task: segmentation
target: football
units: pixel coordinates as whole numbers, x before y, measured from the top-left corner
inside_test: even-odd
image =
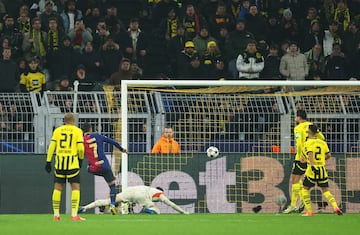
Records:
[[[275,198],[275,202],[277,205],[282,207],[283,206],[287,203],[287,199],[285,195],[280,195]]]
[[[206,152],[208,157],[210,158],[214,158],[218,157],[219,153],[219,149],[218,148],[214,146],[210,146],[207,150]]]

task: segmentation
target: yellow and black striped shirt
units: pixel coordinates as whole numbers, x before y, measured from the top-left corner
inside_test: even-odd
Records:
[[[81,129],[73,125],[64,125],[59,127],[54,130],[47,156],[47,162],[51,162],[53,153],[55,148],[56,155],[55,160],[55,169],[57,170],[64,171],[71,170],[79,168],[79,159],[84,159],[83,133]]]

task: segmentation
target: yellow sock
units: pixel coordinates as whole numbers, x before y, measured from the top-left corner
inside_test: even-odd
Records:
[[[72,190],[72,195],[71,199],[72,203],[72,216],[76,216],[77,214],[78,209],[79,205],[80,197],[80,190]]]
[[[302,188],[302,193],[301,191],[303,201],[307,212],[313,213],[312,212],[311,202],[309,190],[303,189]]]
[[[295,183],[297,184],[292,184],[292,188],[291,201],[290,206],[295,207],[296,205],[297,199],[300,191],[300,187],[301,187],[299,183]]]
[[[324,192],[323,194],[328,201],[332,206],[334,209],[334,211],[337,207],[338,209],[338,206],[334,197],[330,192],[331,191],[326,191],[328,192]]]
[[[56,189],[53,190],[52,199],[52,203],[54,216],[59,216],[60,214],[60,207],[61,195],[61,191],[60,191]]]

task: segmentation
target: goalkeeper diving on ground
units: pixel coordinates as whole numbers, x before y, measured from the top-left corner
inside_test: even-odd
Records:
[[[147,186],[131,186],[116,195],[116,202],[120,204],[121,203],[133,203],[138,204],[143,207],[142,212],[150,214],[160,214],[160,210],[156,206],[154,202],[162,202],[169,206],[180,213],[185,214],[189,214],[189,212],[186,212],[173,202],[168,199],[164,194],[163,189],[159,187],[155,188]],[[84,206],[79,207],[78,213],[83,213],[90,209],[103,206],[110,206],[110,199],[101,199],[90,203]]]

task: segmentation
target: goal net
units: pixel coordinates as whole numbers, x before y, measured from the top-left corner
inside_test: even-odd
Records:
[[[122,153],[120,177],[122,188],[142,184],[162,187],[169,198],[187,211],[195,213],[254,213],[261,207],[261,212],[278,212],[280,207],[275,203],[278,196],[285,195],[289,201],[291,192],[290,179],[292,163],[295,155],[293,130],[295,125],[295,111],[301,109],[307,112],[308,120],[319,126],[326,138],[333,156],[327,163],[330,190],[345,212],[360,212],[360,157],[359,153],[360,101],[360,81],[354,81],[167,81],[152,81],[128,80],[121,83],[121,93],[115,105],[119,106],[114,113],[117,135],[123,146],[128,146],[132,149],[128,156]],[[174,138],[181,146],[181,154],[151,154],[151,149],[155,142],[160,139],[165,127],[172,127],[174,131]],[[332,212],[331,205],[327,206],[319,188],[315,187],[311,191],[313,211]],[[216,158],[207,158],[206,149],[210,146],[217,146],[221,154]],[[144,110],[144,106],[150,119],[137,116],[137,110]],[[173,213],[173,209],[160,205],[161,213]],[[302,90],[289,92],[283,90]]]

